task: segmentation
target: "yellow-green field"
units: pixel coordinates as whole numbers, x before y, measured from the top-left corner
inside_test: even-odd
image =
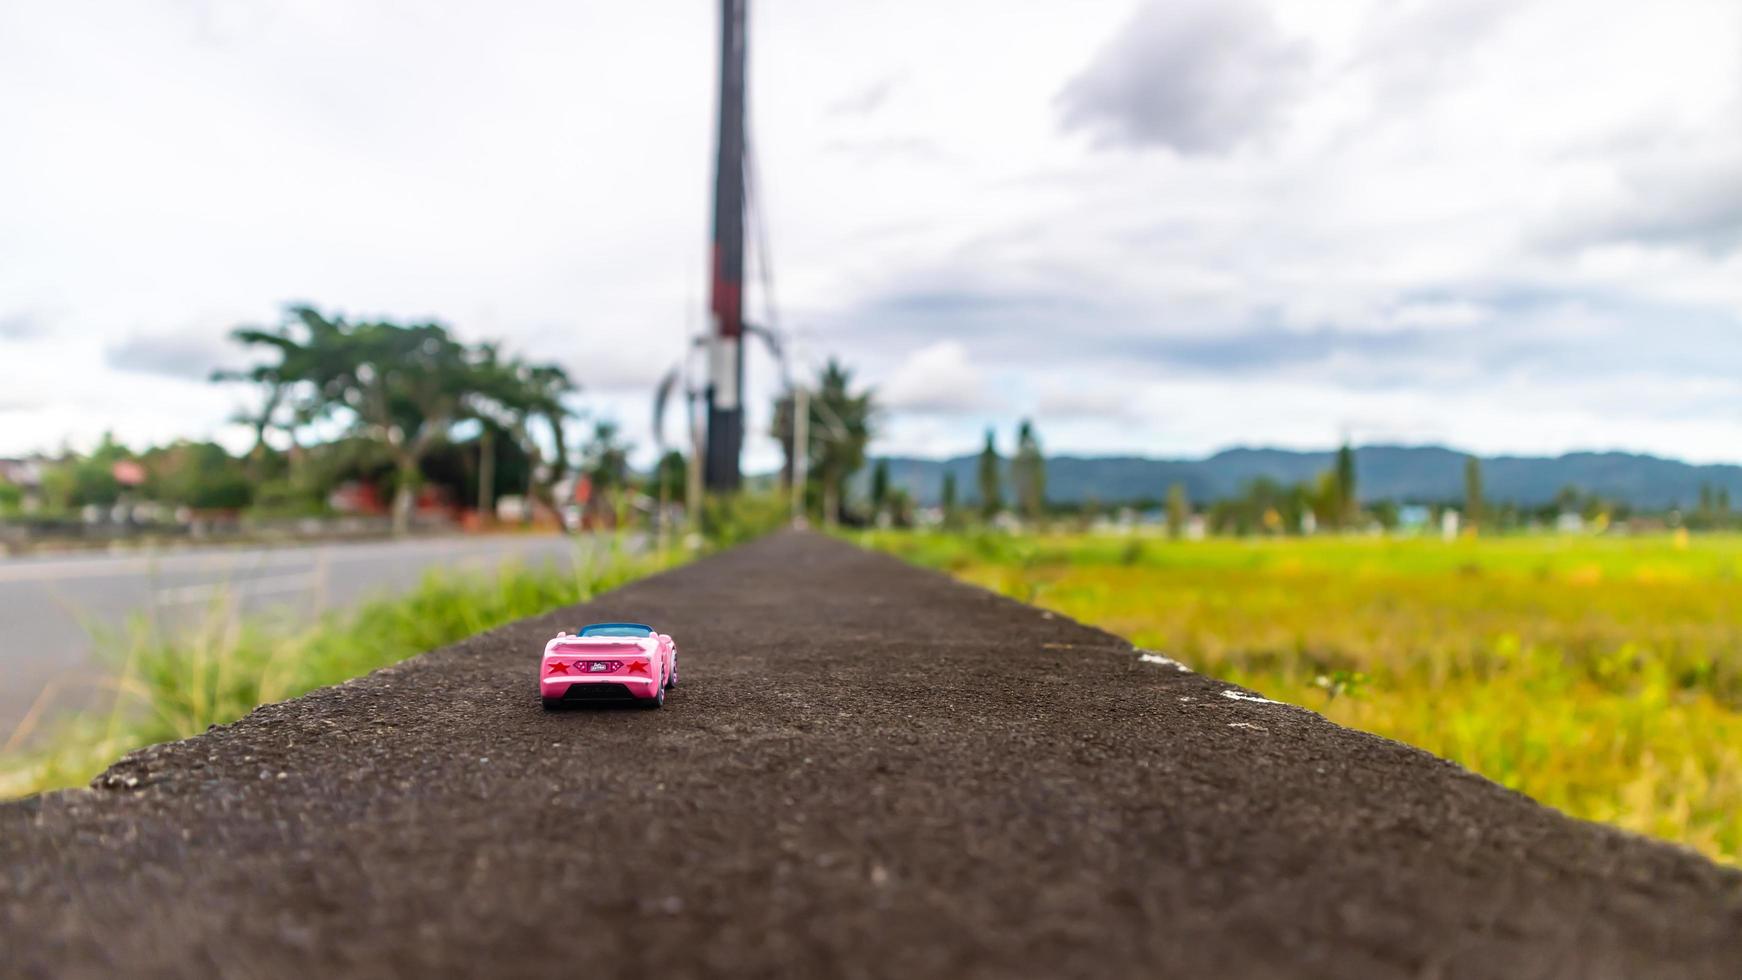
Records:
[[[1528,537],[1455,541],[1334,538],[1176,542],[1157,537],[879,532],[861,542],[1104,628],[1205,672],[1322,713],[1340,723],[1420,746],[1574,815],[1677,841],[1723,861],[1742,864],[1742,537],[1623,539]]]

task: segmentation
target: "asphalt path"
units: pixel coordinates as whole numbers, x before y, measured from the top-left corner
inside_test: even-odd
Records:
[[[490,573],[510,560],[536,566],[551,561],[567,567],[575,551],[574,540],[558,535],[494,535],[273,547],[222,547],[147,553],[57,555],[0,560],[0,743],[4,742],[41,696],[45,710],[87,705],[97,694],[77,683],[90,674],[101,638],[119,636],[130,617],[144,617],[166,630],[186,629],[205,617],[232,611],[304,619],[355,604],[364,598],[407,590],[434,567]]]
[[[1113,636],[823,537],[785,533],[629,586],[583,606],[505,627],[344,685],[264,708],[228,727],[129,756],[85,789],[0,806],[0,945],[8,973],[25,976],[146,976],[1445,977],[1742,977],[1742,874],[1669,846],[1565,817],[1442,760],[1194,674]],[[662,710],[541,710],[533,681],[539,647],[557,629],[618,618],[651,622],[678,639],[683,681]]]

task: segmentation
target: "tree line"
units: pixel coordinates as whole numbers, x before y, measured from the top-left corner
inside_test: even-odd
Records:
[[[557,485],[583,475],[604,501],[629,486],[629,447],[610,420],[596,420],[577,454],[570,441],[580,386],[561,364],[516,357],[494,342],[464,343],[442,323],[353,320],[295,304],[275,326],[237,328],[231,338],[258,356],[252,368],[214,373],[213,382],[253,388],[252,406],[234,419],[252,430],[252,447],[235,457],[213,442],[184,441],[133,451],[106,436],[89,455],[66,452],[43,468],[39,490],[42,509],[50,513],[144,502],[197,509],[293,514],[320,513],[336,487],[358,481],[387,492],[395,531],[407,530],[420,489],[433,485],[487,513],[501,494],[524,495],[549,512],[558,510]],[[0,488],[0,508],[21,509],[21,491]]]
[[[258,356],[252,368],[215,373],[214,382],[252,387],[252,407],[237,418],[252,431],[251,447],[236,458],[214,443],[184,441],[134,452],[108,437],[90,454],[65,453],[43,472],[40,491],[49,511],[110,506],[125,498],[203,510],[251,510],[263,514],[319,513],[341,483],[361,483],[387,492],[395,530],[407,529],[421,489],[440,487],[451,501],[490,515],[502,495],[522,496],[549,513],[561,510],[560,488],[584,476],[598,505],[610,510],[632,491],[657,501],[682,501],[694,483],[687,455],[668,451],[644,475],[631,472],[631,447],[609,419],[594,419],[587,438],[572,446],[580,385],[561,364],[518,357],[495,342],[465,343],[441,323],[355,320],[295,304],[274,327],[240,327],[232,338]],[[840,361],[830,358],[815,374],[775,397],[770,434],[784,450],[779,484],[800,511],[823,522],[913,524],[923,516],[912,493],[892,477],[889,460],[867,458],[881,416],[876,393]],[[1295,534],[1397,526],[1409,504],[1359,498],[1354,450],[1345,443],[1329,468],[1311,480],[1290,484],[1259,477],[1232,496],[1195,502],[1179,484],[1152,499],[1118,503],[1159,512],[1173,534],[1197,518],[1214,534]],[[1023,418],[1007,461],[989,427],[974,469],[977,503],[964,507],[955,473],[945,473],[937,515],[948,526],[1093,517],[1100,504],[1054,502],[1047,497],[1047,462],[1036,425]],[[1458,509],[1465,532],[1501,531],[1576,514],[1599,525],[1631,516],[1626,505],[1566,488],[1550,506],[1523,508],[1486,499],[1480,460],[1466,460],[1463,500],[1434,502],[1434,510]],[[1725,489],[1705,486],[1697,509],[1679,517],[1690,528],[1718,528],[1739,524]],[[0,514],[19,512],[22,494],[0,474]],[[853,500],[854,479],[870,462],[872,467],[864,500]],[[123,481],[129,462],[138,471]]]
[[[979,497],[964,505],[956,471],[945,470],[935,512],[921,514],[908,490],[895,484],[888,459],[875,460],[869,491],[869,518],[896,525],[934,519],[948,527],[998,523],[1091,525],[1116,512],[1163,524],[1170,534],[1285,535],[1387,531],[1416,527],[1471,536],[1571,524],[1579,529],[1602,530],[1620,522],[1641,522],[1641,526],[1687,527],[1696,531],[1742,528],[1742,513],[1731,509],[1728,492],[1718,486],[1702,487],[1697,508],[1644,514],[1625,502],[1568,486],[1551,500],[1531,507],[1492,499],[1486,491],[1481,460],[1466,456],[1462,496],[1443,500],[1362,499],[1353,446],[1342,445],[1327,468],[1309,480],[1287,483],[1263,476],[1250,480],[1236,493],[1194,500],[1182,483],[1167,485],[1156,496],[1113,500],[1056,501],[1046,497],[1046,462],[1034,423],[1024,419],[1017,428],[1014,453],[1007,459],[999,453],[995,431],[989,430],[969,476]]]
[[[561,364],[518,357],[496,342],[465,342],[442,323],[353,319],[294,304],[275,325],[238,327],[231,338],[256,355],[252,367],[213,373],[213,383],[251,388],[250,407],[233,418],[251,432],[250,447],[235,456],[215,442],[180,440],[166,446],[131,449],[107,435],[91,453],[63,452],[42,462],[40,483],[30,495],[0,474],[0,516],[68,517],[75,512],[152,505],[203,512],[247,512],[264,517],[326,514],[334,490],[353,483],[384,493],[396,532],[408,529],[421,491],[436,489],[451,504],[492,514],[496,499],[522,496],[547,513],[562,510],[561,488],[584,476],[600,509],[615,512],[631,493],[644,501],[684,502],[692,461],[686,453],[667,451],[643,474],[629,464],[633,448],[610,419],[594,419],[585,438],[573,444],[581,386]],[[874,392],[839,361],[829,360],[808,384],[805,509],[826,523],[862,519],[848,492],[848,481],[863,468],[878,413]],[[782,483],[792,487],[794,391],[776,399],[773,432],[786,452]]]

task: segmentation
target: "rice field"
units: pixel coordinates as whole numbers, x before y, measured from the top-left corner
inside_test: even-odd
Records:
[[[1319,712],[1334,721],[1422,747],[1568,813],[1674,841],[1731,864],[1742,863],[1742,537],[1593,538],[1544,536],[1441,540],[1325,537],[1175,541],[1153,536],[960,534],[891,531],[865,534],[860,542],[1109,630],[1207,673]]]

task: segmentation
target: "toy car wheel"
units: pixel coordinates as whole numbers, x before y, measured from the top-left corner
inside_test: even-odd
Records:
[[[563,703],[560,698],[541,697],[543,708],[548,711],[552,711],[560,709]]]
[[[649,709],[657,709],[663,706],[665,699],[665,691],[663,686],[653,698],[643,700],[642,707]]]
[[[677,676],[674,672],[667,680],[664,689],[669,690],[676,687],[677,681]]]

